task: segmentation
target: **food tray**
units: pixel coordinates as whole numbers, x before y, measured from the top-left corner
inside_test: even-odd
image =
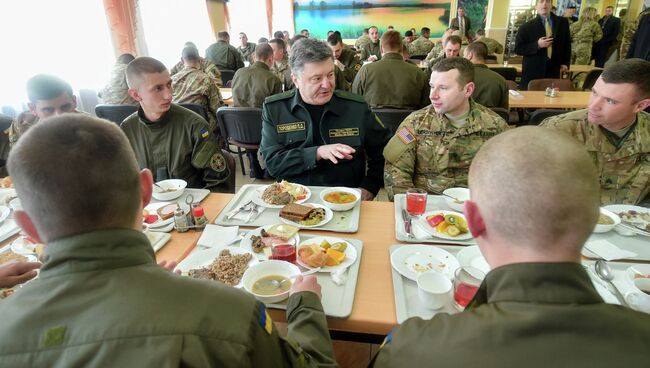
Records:
[[[642,235],[626,236],[619,235],[614,229],[605,233],[593,233],[587,241],[606,240],[622,249],[634,252],[638,255],[634,257],[627,258],[624,260],[639,261],[650,261],[650,237]],[[591,258],[590,252],[586,250],[583,250],[583,255]],[[594,255],[593,258],[599,258]]]
[[[238,191],[232,199],[219,214],[214,223],[218,225],[229,226],[236,225],[246,227],[257,227],[282,222],[279,216],[280,209],[267,208],[254,220],[247,223],[236,216],[230,220],[226,220],[227,214],[233,210],[243,205],[249,201],[254,191],[265,185],[246,184]],[[333,211],[333,219],[323,226],[307,229],[300,230],[316,230],[349,233],[353,233],[358,232],[360,212],[360,206],[361,200],[350,211]],[[320,198],[320,193],[327,187],[308,187],[311,191],[311,197],[306,201],[309,203],[323,204]]]
[[[164,201],[159,201],[152,197],[151,200],[152,203],[157,202],[177,202],[181,205],[186,203],[186,199],[189,194],[192,194],[194,198],[194,203],[199,203],[211,192],[207,189],[191,188],[186,188],[182,195],[176,199]]]
[[[398,241],[413,243],[451,244],[468,246],[466,245],[476,245],[476,242],[473,238],[468,240],[450,240],[439,238],[433,236],[421,237],[417,237],[413,239],[409,238],[404,228],[404,222],[402,219],[402,209],[405,209],[406,194],[397,194],[394,198],[395,234]],[[427,202],[426,211],[441,210],[446,210],[458,212],[447,205],[443,196],[435,195],[428,195]],[[417,218],[412,218],[412,224],[415,232],[418,230],[415,228],[420,226],[417,222]],[[425,230],[421,229],[417,232],[424,234]]]
[[[4,241],[7,239],[20,232],[20,228],[14,220],[10,217],[4,221],[0,224],[0,242]]]
[[[445,313],[454,314],[460,312],[453,304],[453,297],[443,308],[436,310],[429,309],[422,306],[419,299],[416,282],[406,278],[399,274],[391,265],[392,278],[397,322],[401,324],[407,319],[413,317],[419,317],[425,319],[431,319],[435,314],[444,312]],[[615,277],[614,283],[623,291],[624,272],[627,268],[633,265],[632,263],[616,262],[608,262],[614,272]],[[447,251],[455,256],[463,248],[451,246],[436,246]],[[394,244],[389,249],[389,257],[396,250],[405,244]],[[604,285],[590,270],[589,275],[595,283],[600,283]],[[583,261],[584,266],[593,268],[594,261]],[[424,246],[433,246],[431,245],[421,244]],[[610,294],[609,299],[613,298]]]
[[[363,241],[350,238],[340,238],[350,243],[356,248],[357,254],[357,258],[353,264],[348,268],[348,279],[346,283],[342,285],[337,285],[333,282],[329,273],[320,272],[313,274],[317,277],[318,282],[321,286],[323,308],[327,316],[341,318],[346,318],[351,314],[355,296],[355,293],[363,247]],[[266,305],[271,308],[282,309],[286,309],[286,299],[283,303],[275,304]],[[307,235],[301,230],[300,238],[301,242],[318,236]],[[202,248],[196,247],[193,252],[202,250],[207,248]],[[238,247],[240,242],[237,242],[230,247]],[[247,231],[242,231],[241,234],[247,233]]]

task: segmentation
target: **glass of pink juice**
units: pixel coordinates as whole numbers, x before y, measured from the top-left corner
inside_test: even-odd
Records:
[[[291,244],[279,244],[272,247],[272,252],[271,259],[278,260],[286,261],[295,264],[296,262],[296,247]]]
[[[422,215],[426,211],[427,197],[427,193],[425,190],[418,188],[412,188],[407,190],[406,195],[406,209],[409,214],[413,216],[418,215]]]
[[[454,284],[454,300],[456,305],[460,310],[464,310],[465,308],[473,298],[477,291],[485,276],[484,272],[476,268],[467,266],[461,266],[455,271]]]

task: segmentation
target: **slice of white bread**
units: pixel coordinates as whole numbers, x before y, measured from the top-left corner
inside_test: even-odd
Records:
[[[286,224],[276,224],[269,228],[266,232],[268,235],[282,239],[286,241],[293,237],[299,230],[298,227]]]

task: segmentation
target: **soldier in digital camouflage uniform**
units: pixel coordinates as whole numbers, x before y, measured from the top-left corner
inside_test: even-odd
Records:
[[[421,30],[421,36],[410,43],[408,48],[409,54],[413,56],[416,55],[427,55],[434,47],[433,41],[429,40],[430,33],[430,29],[424,26]]]
[[[384,183],[390,199],[396,194],[403,193],[410,188],[421,188],[430,193],[440,193],[447,188],[460,186],[467,187],[467,178],[469,167],[474,156],[485,141],[507,129],[507,123],[495,113],[469,99],[474,89],[473,81],[474,69],[470,61],[462,58],[451,58],[442,60],[434,66],[430,82],[431,90],[430,97],[432,105],[413,113],[406,118],[384,149],[385,164]]]
[[[205,73],[212,77],[218,87],[222,87],[222,82],[221,73],[215,64],[208,60],[204,58],[200,58],[200,64],[199,69]],[[184,64],[182,60],[181,60],[170,69],[170,75],[174,75],[180,71],[184,68]],[[186,42],[184,47],[192,47],[198,50],[194,43],[190,42]]]
[[[599,41],[603,35],[601,27],[596,21],[597,11],[594,7],[588,7],[582,10],[581,15],[578,21],[571,24],[570,29],[572,44],[571,48],[573,55],[573,60],[572,64],[583,65],[588,65],[591,60],[593,43]]]
[[[126,80],[125,70],[129,62],[133,60],[134,56],[130,54],[121,54],[113,67],[109,81],[105,87],[98,93],[98,97],[102,99],[103,103],[108,104],[135,104],[136,102],[128,93],[128,86]]]
[[[27,83],[27,93],[30,102],[28,104],[29,110],[21,113],[14,119],[10,126],[5,132],[8,136],[10,146],[15,144],[22,135],[31,127],[36,124],[41,120],[49,117],[72,112],[79,113],[76,109],[76,98],[73,93],[72,87],[66,82],[57,77],[40,74],[29,79]]]
[[[638,27],[639,20],[644,16],[650,13],[650,7],[640,13],[637,17],[630,20],[630,17],[625,23],[623,33],[623,37],[621,42],[621,46],[620,55],[621,59],[626,57],[630,45],[633,39],[635,34]]]
[[[272,73],[278,77],[281,81],[283,85],[283,90],[287,91],[293,88],[293,82],[291,78],[291,69],[290,69],[286,52],[286,44],[281,38],[275,38],[269,41],[269,42],[274,52],[274,64],[271,68]]]
[[[496,40],[485,36],[485,30],[479,29],[477,32],[477,37],[476,41],[480,41],[486,45],[488,50],[488,55],[492,55],[503,54],[504,50],[503,46]]]
[[[638,59],[624,59],[606,68],[594,85],[588,108],[548,118],[542,122],[542,126],[560,130],[572,136],[585,145],[596,165],[600,176],[601,194],[601,204],[611,204],[615,203],[636,204],[643,201],[647,203],[650,190],[650,114],[641,111],[650,105],[650,86],[647,82],[650,78],[650,62]]]
[[[368,35],[369,31],[369,29],[368,28],[364,28],[362,36],[359,37],[355,42],[354,46],[358,53],[359,52],[360,52],[363,47],[368,43],[370,42],[370,39]]]
[[[172,81],[173,101],[177,103],[190,103],[202,105],[207,112],[209,127],[211,132],[217,132],[216,112],[218,108],[225,105],[218,86],[213,83],[213,79],[199,69],[200,63],[200,58],[198,54],[198,50],[194,48],[188,47],[183,50],[183,59],[185,66],[181,71],[171,76]]]

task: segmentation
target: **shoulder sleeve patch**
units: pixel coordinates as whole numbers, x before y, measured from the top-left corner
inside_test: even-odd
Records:
[[[362,96],[349,92],[348,92],[341,90],[335,90],[334,94],[338,97],[340,98],[365,104],[366,102]]]
[[[392,329],[385,338],[381,345],[380,344],[380,349],[391,342],[393,334],[395,330],[396,329]]]
[[[404,127],[402,127],[397,131],[395,135],[403,142],[407,145],[413,143],[416,139],[414,135],[408,128]]]
[[[269,316],[265,306],[263,303],[259,303],[260,315],[259,321],[258,322],[261,327],[270,335],[272,334],[273,328],[273,322],[270,316]]]
[[[287,99],[292,97],[295,92],[295,90],[291,90],[289,91],[288,91],[270,96],[265,99],[264,103],[269,103],[273,102]]]

